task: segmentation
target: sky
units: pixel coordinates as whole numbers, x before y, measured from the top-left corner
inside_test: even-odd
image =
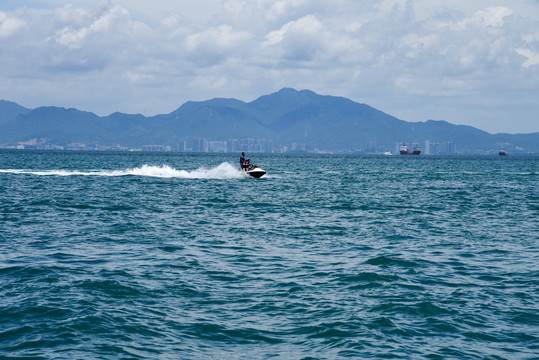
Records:
[[[493,133],[539,133],[539,0],[233,0],[114,0],[40,1],[3,0],[0,4],[0,99],[12,101],[29,108],[44,106],[72,107],[102,115],[118,112],[152,115],[168,113],[190,100],[201,101],[217,97],[234,98],[249,102],[285,87],[311,90],[322,95],[342,96],[371,106],[405,121],[445,120],[451,123],[469,125]]]

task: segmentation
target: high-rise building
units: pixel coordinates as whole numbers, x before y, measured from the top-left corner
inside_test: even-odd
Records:
[[[208,141],[208,151],[211,152],[226,152],[227,148],[227,141]]]
[[[440,144],[438,143],[431,143],[429,149],[430,156],[431,155],[440,155]]]
[[[208,143],[207,139],[203,138],[201,139],[193,139],[192,144],[192,151],[195,152],[208,152]]]
[[[455,155],[456,153],[456,144],[453,142],[447,142],[445,147],[445,151],[446,155]]]
[[[400,152],[400,146],[403,144],[399,142],[398,142],[394,143],[393,155],[394,154],[399,154]]]
[[[179,152],[183,152],[187,151],[187,147],[186,142],[185,140],[182,140],[178,142],[178,146],[177,149]]]

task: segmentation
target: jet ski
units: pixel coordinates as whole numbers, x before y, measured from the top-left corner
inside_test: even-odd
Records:
[[[266,171],[256,165],[250,164],[247,171],[247,174],[255,178],[259,178],[266,174]]]

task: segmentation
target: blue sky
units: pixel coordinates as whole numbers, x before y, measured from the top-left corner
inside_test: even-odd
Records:
[[[217,97],[232,97],[248,101],[283,88],[310,89],[320,94],[342,96],[367,104],[406,121],[445,120],[455,124],[466,124],[491,132],[527,133],[539,131],[539,0],[486,1],[480,0],[387,0],[377,1],[337,0],[177,0],[39,1],[3,0],[0,4],[0,97],[31,108],[46,105],[74,107],[104,115],[117,111],[153,115],[172,111],[188,100],[205,100]]]

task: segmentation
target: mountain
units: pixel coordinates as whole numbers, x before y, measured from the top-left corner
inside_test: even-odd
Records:
[[[175,149],[179,142],[202,138],[218,141],[230,141],[234,139],[265,139],[273,142],[274,146],[344,152],[356,151],[377,152],[394,149],[396,143],[418,144],[422,147],[426,139],[443,147],[447,143],[455,143],[459,153],[495,153],[502,147],[512,152],[539,153],[539,133],[529,134],[493,134],[468,126],[450,124],[445,121],[407,122],[396,118],[370,106],[341,97],[320,95],[308,90],[297,90],[285,88],[272,94],[262,96],[248,103],[235,99],[216,98],[211,100],[185,103],[173,112],[149,117],[119,113],[103,117],[84,111],[54,107],[42,107],[35,109],[27,109],[12,102],[0,101],[0,146],[14,146],[18,144],[51,144],[63,146],[71,144],[96,144],[104,146],[120,145],[134,147],[151,144],[168,145]]]
[[[20,115],[26,114],[30,112],[31,110],[23,107],[13,102],[2,100],[0,100],[0,125],[1,125],[14,120]]]

